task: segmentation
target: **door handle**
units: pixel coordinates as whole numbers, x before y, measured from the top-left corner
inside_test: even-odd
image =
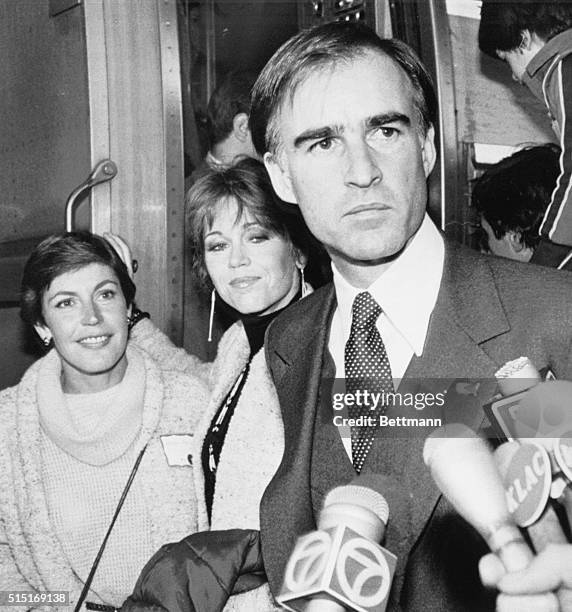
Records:
[[[66,231],[69,232],[73,231],[73,217],[75,208],[79,197],[85,190],[90,189],[96,185],[110,180],[114,178],[118,171],[116,164],[110,158],[99,162],[93,169],[88,178],[71,192],[66,202],[65,212],[66,218]]]

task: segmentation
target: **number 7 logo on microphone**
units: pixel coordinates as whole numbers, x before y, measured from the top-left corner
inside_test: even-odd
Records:
[[[381,612],[385,610],[397,559],[392,553],[370,540],[361,536],[349,527],[341,525],[336,527],[313,532],[299,538],[287,566],[281,593],[277,600],[291,610],[303,612],[313,601],[315,610],[317,601],[336,602],[350,610],[362,612]]]

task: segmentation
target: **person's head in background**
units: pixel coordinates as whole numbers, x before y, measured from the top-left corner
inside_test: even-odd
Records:
[[[522,82],[528,64],[546,43],[556,35],[572,27],[572,3],[568,0],[559,0],[543,2],[528,0],[483,0],[479,30],[479,47],[481,51],[490,56],[507,62],[511,69],[515,80]]]
[[[251,89],[256,77],[252,74],[240,72],[230,72],[221,81],[215,89],[209,101],[207,109],[207,132],[209,144],[210,161],[214,165],[218,164],[225,166],[231,165],[238,158],[243,156],[256,157],[249,128],[250,96]]]
[[[33,327],[45,347],[53,347],[61,359],[62,369],[62,389],[69,393],[84,393],[100,391],[119,383],[123,378],[127,365],[128,317],[135,294],[135,287],[123,262],[111,245],[102,237],[86,232],[71,232],[48,237],[35,247],[25,266],[21,289],[21,318]]]
[[[286,204],[278,201],[263,164],[252,158],[244,158],[231,167],[224,169],[213,169],[198,179],[187,194],[187,221],[191,238],[192,269],[204,288],[209,291],[214,290],[223,301],[243,315],[265,315],[283,308],[304,291],[303,284],[309,259],[320,259],[313,256],[317,247],[297,210],[288,210]],[[319,261],[312,261],[310,267],[319,265]],[[307,276],[312,280],[312,272]]]
[[[480,217],[481,225],[486,235],[484,248],[496,255],[525,262],[529,261],[539,240],[538,230],[545,211],[549,203],[559,172],[559,161],[560,149],[556,145],[547,144],[523,149],[504,159],[488,169],[475,182],[472,194],[472,202]]]

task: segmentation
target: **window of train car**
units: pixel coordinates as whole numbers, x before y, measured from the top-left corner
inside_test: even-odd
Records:
[[[294,0],[255,0],[245,1],[223,0],[179,0],[179,31],[183,101],[185,148],[185,173],[187,177],[202,161],[208,150],[208,141],[206,127],[207,104],[214,89],[229,72],[237,72],[256,75],[277,48],[298,30],[298,3]]]

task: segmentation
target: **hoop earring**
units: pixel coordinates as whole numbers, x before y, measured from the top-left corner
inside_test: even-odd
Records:
[[[307,284],[306,286],[304,271],[304,267],[302,267],[301,269],[300,267],[301,285],[301,299],[305,297],[309,294],[309,290]]]
[[[216,295],[216,291],[213,287],[211,294],[211,300],[209,320],[209,324],[208,337],[207,341],[212,343],[212,332],[214,319],[214,315]]]

